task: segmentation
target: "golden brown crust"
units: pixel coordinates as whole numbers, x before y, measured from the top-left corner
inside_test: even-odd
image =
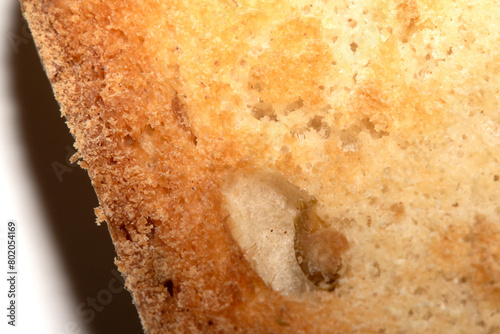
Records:
[[[493,121],[492,110],[498,107],[498,52],[470,71],[483,74],[482,64],[491,71],[488,89],[479,88],[474,78],[461,83],[463,93],[444,99],[445,92],[454,91],[450,82],[428,74],[442,64],[442,73],[454,67],[437,55],[468,52],[469,45],[432,50],[434,36],[428,32],[439,24],[437,17],[446,13],[444,1],[369,2],[365,5],[375,23],[345,21],[350,28],[365,24],[364,34],[354,42],[337,35],[336,27],[311,15],[309,5],[288,10],[285,0],[251,9],[227,23],[223,12],[235,13],[243,6],[237,1],[219,1],[216,6],[184,8],[185,1],[122,1],[20,0],[60,107],[74,138],[80,165],[87,169],[100,202],[99,219],[106,220],[116,249],[118,265],[148,333],[243,332],[265,333],[408,332],[424,323],[458,328],[463,324],[493,331],[499,318],[499,234],[498,184],[489,173],[498,166],[500,155],[494,132],[498,124],[488,125],[491,132],[469,134],[485,142],[475,161],[463,166],[465,186],[490,188],[483,207],[469,194],[462,196],[469,209],[457,214],[447,207],[422,214],[419,205],[438,202],[444,207],[452,202],[449,177],[437,164],[420,165],[421,160],[438,159],[430,153],[441,144],[445,150],[455,148],[431,141],[462,118],[459,102],[469,114],[489,114],[472,122]],[[367,275],[351,274],[336,294],[312,294],[288,298],[268,287],[252,268],[226,226],[228,217],[221,188],[234,169],[248,167],[273,168],[323,202],[321,210],[339,215],[330,217],[346,235],[350,253],[341,261],[348,264],[349,257],[359,256],[351,267]],[[466,302],[447,291],[428,294],[443,294],[441,307],[419,297],[433,278],[428,272],[442,276],[446,289],[463,276]],[[405,199],[405,169],[411,169],[412,201]],[[456,314],[446,313],[448,298],[465,307]],[[409,300],[415,303],[415,310],[402,315],[398,311]],[[398,29],[382,26],[390,18],[390,6]],[[379,31],[381,41],[369,46],[372,31]],[[394,282],[376,280],[392,269]],[[340,43],[348,45],[349,55],[333,50]],[[409,52],[412,38],[425,47]],[[429,316],[427,309],[440,310],[443,319]],[[419,312],[424,314],[410,325],[404,320]],[[354,295],[360,281],[365,283],[363,296]],[[404,249],[411,259],[392,259]],[[268,40],[262,42],[255,28],[264,30]],[[461,159],[458,153],[452,153],[448,166]],[[402,291],[395,291],[391,285],[404,281]],[[378,55],[365,60],[354,53]],[[490,310],[491,318],[482,320],[483,310]],[[403,61],[408,53],[417,65]],[[423,67],[414,77],[412,65]],[[338,6],[335,16],[348,9]],[[491,44],[477,47],[490,50]],[[469,40],[477,37],[463,33]],[[409,244],[420,248],[407,250]]]

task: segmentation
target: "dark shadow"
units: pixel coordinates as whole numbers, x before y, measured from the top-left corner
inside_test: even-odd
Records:
[[[139,318],[129,293],[124,290],[117,292],[116,285],[112,271],[116,268],[113,261],[115,254],[106,226],[97,227],[93,210],[98,203],[86,171],[68,163],[67,156],[73,145],[73,139],[60,115],[59,107],[54,98],[51,87],[41,65],[33,42],[18,6],[15,13],[15,26],[10,30],[14,32],[10,38],[10,56],[12,93],[18,105],[18,123],[24,144],[26,157],[31,167],[31,172],[36,183],[39,198],[48,219],[48,229],[56,241],[56,248],[61,255],[65,271],[76,299],[81,306],[75,306],[74,314],[88,324],[85,333],[142,333]],[[108,286],[110,282],[115,283],[114,294],[110,294]],[[90,304],[95,297],[95,304]]]

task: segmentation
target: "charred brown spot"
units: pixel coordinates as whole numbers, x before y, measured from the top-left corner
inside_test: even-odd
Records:
[[[308,279],[320,289],[331,291],[335,288],[336,282],[339,276],[339,272],[342,266],[342,255],[349,247],[347,239],[343,234],[328,226],[317,214],[315,208],[317,201],[314,199],[308,202],[300,201],[300,210],[295,221],[295,238],[294,242],[295,254],[298,264]]]

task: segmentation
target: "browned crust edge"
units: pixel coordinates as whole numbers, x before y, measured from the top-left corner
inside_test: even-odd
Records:
[[[139,24],[126,32],[120,30],[111,17],[124,11],[140,13],[139,5],[128,4],[132,9],[118,1],[89,1],[85,2],[21,0],[22,6],[64,117],[74,137],[80,165],[88,171],[101,205],[97,212],[100,220],[106,220],[117,252],[116,264],[126,279],[126,287],[132,294],[145,331],[149,333],[240,332],[270,333],[275,332],[343,332],[346,325],[325,317],[324,309],[312,309],[311,305],[287,299],[269,289],[243,259],[241,251],[229,234],[225,222],[227,215],[221,206],[220,180],[224,167],[209,159],[202,149],[196,147],[193,136],[179,110],[176,94],[154,70],[151,60],[143,49]],[[139,150],[136,144],[142,134],[149,132],[152,140],[158,143],[157,155],[164,160],[152,169],[148,162],[155,161],[155,156]]]

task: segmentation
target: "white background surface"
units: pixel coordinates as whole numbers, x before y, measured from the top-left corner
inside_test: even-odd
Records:
[[[97,206],[95,195],[85,172],[67,161],[73,141],[63,121],[59,116],[58,107],[52,96],[50,87],[41,67],[26,24],[20,15],[20,7],[16,0],[0,0],[0,110],[0,320],[0,333],[46,333],[50,334],[75,333],[140,333],[141,329],[137,315],[127,292],[120,289],[120,283],[113,272],[115,267],[113,263],[114,253],[106,226],[95,226],[93,208]],[[17,315],[15,328],[7,325],[7,262],[6,227],[9,220],[17,222]]]

